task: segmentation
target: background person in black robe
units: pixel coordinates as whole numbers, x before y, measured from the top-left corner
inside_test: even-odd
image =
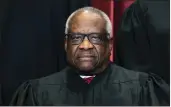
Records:
[[[117,105],[121,106],[128,105],[169,105],[169,86],[159,77],[154,74],[150,73],[148,74],[140,72],[136,72],[129,70],[125,69],[114,64],[109,61],[110,54],[112,47],[112,40],[111,36],[112,28],[111,23],[109,19],[106,14],[101,11],[90,7],[86,7],[78,10],[69,17],[66,23],[66,31],[65,29],[66,36],[65,47],[68,64],[68,67],[67,67],[61,71],[51,75],[37,79],[27,81],[20,86],[14,95],[10,104],[11,105],[19,105],[17,106],[26,105],[113,105]]]
[[[170,82],[170,47],[169,49],[170,43],[170,26],[169,24],[170,20],[169,16],[170,14],[169,10],[170,4],[169,6],[170,2],[169,0],[136,0],[131,6],[126,9],[123,15],[122,19],[120,23],[119,31],[115,31],[117,32],[115,45],[113,46],[116,46],[115,51],[115,63],[125,68],[137,71],[146,72],[152,72],[160,76],[161,77],[168,83]]]

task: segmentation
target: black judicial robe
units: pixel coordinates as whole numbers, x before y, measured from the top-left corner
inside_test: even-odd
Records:
[[[33,106],[40,105],[53,106],[58,105],[73,106],[82,105],[86,106],[89,105],[93,106],[94,105],[98,106],[101,105],[105,106],[110,105],[116,106],[147,105],[169,105],[169,92],[170,94],[169,86],[159,77],[154,74],[148,74],[141,72],[136,72],[129,70],[123,68],[114,64],[109,64],[109,65],[104,72],[98,75],[94,78],[90,84],[86,84],[83,80],[78,74],[79,73],[74,72],[72,68],[68,67],[61,71],[56,73],[49,76],[40,78],[41,79],[30,80],[22,84],[18,89],[14,95],[10,104],[12,106],[19,105],[17,106],[26,105],[35,105]]]

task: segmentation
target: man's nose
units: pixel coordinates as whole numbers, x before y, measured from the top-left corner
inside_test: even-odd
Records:
[[[93,48],[92,42],[91,44],[87,37],[86,36],[81,44],[80,44],[79,48],[82,49],[86,49],[84,50],[91,49]]]

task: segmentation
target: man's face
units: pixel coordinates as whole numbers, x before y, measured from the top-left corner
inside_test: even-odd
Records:
[[[67,59],[70,64],[78,69],[82,71],[88,72],[92,71],[96,68],[98,67],[102,67],[105,63],[108,63],[110,54],[111,47],[112,45],[108,38],[107,40],[107,35],[105,29],[106,24],[105,23],[104,19],[100,16],[94,13],[87,12],[83,12],[73,18],[71,22],[70,29],[71,27],[70,32],[67,39],[66,38],[65,47],[67,54]],[[92,37],[85,37],[79,42],[81,36],[86,35],[86,34]],[[96,37],[97,36],[103,38],[99,43],[99,38],[96,38]]]

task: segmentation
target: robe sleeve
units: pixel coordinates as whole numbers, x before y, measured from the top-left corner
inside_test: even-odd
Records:
[[[0,83],[0,106],[3,105],[2,98],[2,87]]]
[[[10,103],[10,106],[36,106],[37,104],[35,92],[34,93],[31,81],[28,81],[24,83],[18,88],[14,94]]]
[[[151,73],[150,72],[148,76],[144,73],[140,75],[140,81],[141,87],[140,96],[139,100],[140,98],[140,105],[147,106],[147,105],[150,106],[148,105],[155,106],[169,106],[170,104],[170,88],[168,84],[161,78],[155,74]]]

